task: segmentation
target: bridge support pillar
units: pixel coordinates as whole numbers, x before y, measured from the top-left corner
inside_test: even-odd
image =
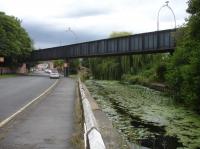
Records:
[[[64,77],[68,77],[69,75],[69,59],[66,59],[64,65]]]

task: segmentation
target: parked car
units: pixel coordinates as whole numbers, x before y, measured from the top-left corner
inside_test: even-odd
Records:
[[[51,69],[46,69],[44,70],[45,72],[50,74],[51,73]]]
[[[60,78],[60,76],[57,70],[52,70],[50,73],[50,78]]]

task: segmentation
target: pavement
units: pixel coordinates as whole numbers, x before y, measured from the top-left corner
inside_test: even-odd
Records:
[[[57,87],[36,105],[32,107],[21,116],[12,123],[7,126],[0,131],[0,149],[72,149],[73,147],[70,142],[73,132],[74,116],[73,118],[74,108],[74,100],[76,95],[75,90],[75,81],[68,78],[64,78],[58,83]]]
[[[28,103],[33,99],[38,96],[43,92],[57,80],[53,80],[46,76],[46,77],[25,76],[20,76],[18,77],[8,78],[0,79],[0,122],[10,116],[22,107]]]

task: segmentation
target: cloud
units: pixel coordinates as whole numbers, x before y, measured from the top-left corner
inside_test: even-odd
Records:
[[[107,10],[103,10],[91,9],[81,9],[81,10],[68,12],[67,14],[62,17],[76,18],[85,17],[94,16],[103,15],[107,14],[107,15],[112,11]]]
[[[112,7],[109,7],[108,3],[103,2],[105,1],[101,1],[87,0],[79,0],[79,2],[75,0],[73,0],[65,7],[69,8],[65,10],[64,15],[63,17],[72,18],[88,17],[91,16],[106,15],[104,14],[109,15],[111,12],[112,14]]]
[[[126,31],[134,33],[146,32],[151,31],[155,31],[157,22],[157,14],[160,7],[164,4],[166,0],[156,0],[152,1],[148,0],[100,0],[102,1],[94,0],[41,0],[18,0],[16,3],[16,0],[7,0],[5,1],[0,1],[0,10],[5,12],[10,15],[13,15],[23,20],[22,24],[27,30],[32,39],[35,41],[35,47],[43,47],[57,46],[63,44],[67,44],[74,43],[74,39],[73,35],[66,31],[68,27],[71,27],[78,37],[77,41],[80,42],[108,37],[112,31]],[[189,0],[170,0],[170,5],[174,11],[176,17],[177,25],[180,25],[184,23],[184,19],[188,16],[185,11],[187,7],[186,2]],[[160,14],[160,29],[166,29],[174,27],[173,17],[170,11],[166,9],[163,9]]]
[[[104,37],[99,35],[88,31],[89,30],[80,30],[76,31],[77,37],[75,37],[72,33],[61,30],[52,30],[54,29],[50,26],[47,26],[45,27],[40,24],[36,24],[33,23],[29,24],[23,24],[23,26],[28,32],[31,38],[33,39],[35,46],[36,49],[41,48],[53,47],[57,46],[66,45],[73,43],[83,42],[92,40],[96,40],[102,38]]]

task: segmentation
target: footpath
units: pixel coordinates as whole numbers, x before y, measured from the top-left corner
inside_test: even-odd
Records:
[[[0,149],[67,149],[72,149],[73,147],[70,142],[73,132],[74,116],[73,118],[74,108],[74,100],[76,95],[75,90],[75,81],[71,79],[67,78],[63,78],[58,84],[56,88],[43,99],[37,105],[32,107],[26,112],[12,123],[5,127],[6,130],[0,130]]]

